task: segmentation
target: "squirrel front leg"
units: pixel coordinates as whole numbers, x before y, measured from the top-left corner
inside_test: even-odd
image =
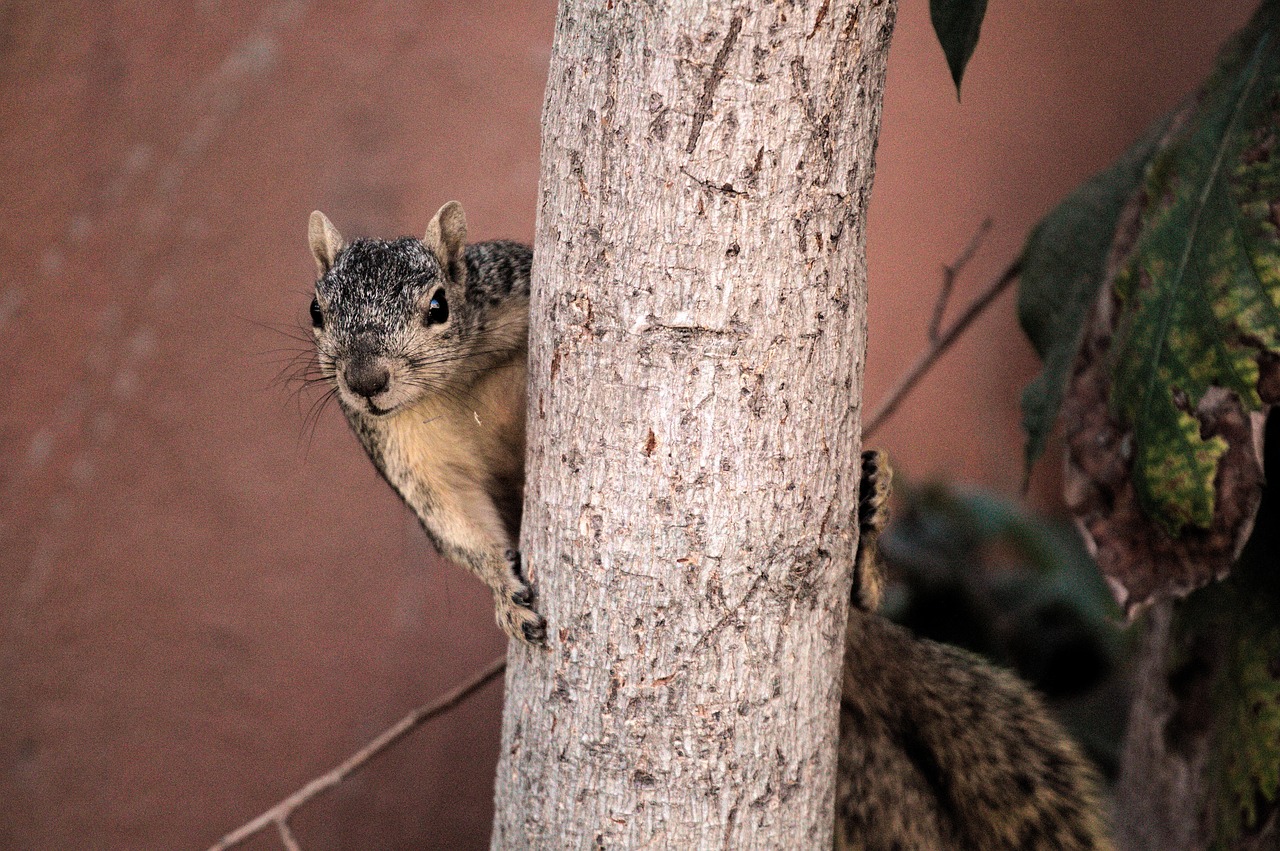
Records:
[[[520,555],[503,524],[496,506],[489,494],[479,487],[458,487],[448,490],[444,501],[418,514],[443,555],[469,568],[494,594],[496,622],[508,635],[531,645],[545,646],[546,620],[533,609],[534,593],[523,574]]]

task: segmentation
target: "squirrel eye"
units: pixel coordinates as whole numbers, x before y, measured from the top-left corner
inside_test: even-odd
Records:
[[[316,330],[322,330],[324,326],[324,317],[317,298],[313,298],[310,307],[310,314],[313,326]]]
[[[425,324],[430,325],[443,323],[448,320],[449,313],[448,306],[445,294],[443,290],[437,290],[435,294],[431,297],[425,317]]]

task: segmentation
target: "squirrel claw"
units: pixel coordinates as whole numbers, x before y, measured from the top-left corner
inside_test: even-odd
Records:
[[[533,646],[546,647],[546,621],[539,616],[536,621],[523,623],[521,626],[525,641]]]
[[[496,595],[498,625],[512,638],[534,646],[545,646],[547,626],[545,618],[532,608],[533,594],[530,589],[526,588]]]
[[[507,549],[504,553],[504,557],[515,576],[522,581],[524,580],[522,556],[519,550],[513,549]]]

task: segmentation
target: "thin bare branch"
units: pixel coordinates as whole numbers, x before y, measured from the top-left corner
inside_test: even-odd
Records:
[[[956,279],[974,255],[992,226],[992,220],[988,217],[981,224],[959,256],[949,265],[944,267],[942,287],[939,292],[928,328],[928,340],[932,343],[938,340],[942,322]]]
[[[334,769],[313,779],[301,788],[252,820],[226,835],[210,847],[209,851],[225,851],[236,846],[270,826],[275,825],[286,847],[291,851],[300,851],[300,847],[288,826],[287,821],[296,810],[316,796],[340,783],[386,749],[424,723],[453,708],[503,673],[506,668],[506,657],[496,659],[466,682],[431,703],[418,708],[384,731]]]
[[[281,818],[275,821],[281,840],[287,851],[302,851],[301,847],[297,839],[285,818]]]
[[[938,359],[967,328],[1021,273],[1021,259],[1013,262],[976,297],[965,310],[946,330],[939,334],[919,356],[916,361],[898,381],[868,420],[863,430],[864,439],[870,437],[894,412],[902,400]]]

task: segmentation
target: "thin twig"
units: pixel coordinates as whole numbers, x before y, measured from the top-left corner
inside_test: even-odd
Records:
[[[221,838],[208,851],[225,851],[236,846],[270,826],[275,825],[286,847],[291,851],[300,851],[297,842],[286,822],[298,808],[321,793],[337,785],[387,748],[425,722],[451,709],[503,673],[506,668],[506,657],[496,659],[466,682],[430,704],[418,708],[384,731],[358,751],[332,770],[316,778],[257,817]]]
[[[1021,271],[1021,259],[1013,262],[976,297],[959,317],[922,352],[912,366],[898,381],[868,420],[863,430],[864,438],[871,436],[896,409],[903,399],[933,364],[971,323],[978,316],[1018,277]]]
[[[301,847],[296,837],[289,826],[285,816],[275,821],[281,840],[287,851],[302,851]]]
[[[992,220],[988,217],[981,224],[966,247],[954,261],[943,269],[943,280],[929,325],[927,337],[931,343],[937,341],[943,317],[954,287],[955,280],[975,254],[992,225]]]

